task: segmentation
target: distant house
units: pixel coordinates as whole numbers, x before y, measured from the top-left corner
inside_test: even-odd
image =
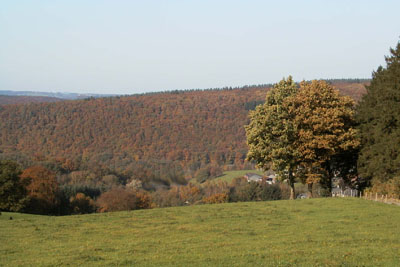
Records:
[[[258,182],[262,181],[263,177],[260,175],[253,173],[246,173],[244,176],[244,178],[246,178],[248,182],[254,181],[252,182]]]

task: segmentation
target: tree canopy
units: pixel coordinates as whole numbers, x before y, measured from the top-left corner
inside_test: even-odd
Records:
[[[337,170],[351,169],[351,167],[344,168],[345,163],[336,161],[344,161],[350,152],[358,150],[359,142],[357,138],[353,116],[354,112],[354,101],[347,97],[342,96],[330,85],[323,81],[301,82],[299,89],[290,77],[286,80],[284,79],[273,88],[267,95],[265,104],[257,107],[255,111],[250,112],[250,123],[246,126],[247,142],[249,146],[248,160],[254,160],[260,167],[267,169],[270,165],[282,178],[287,179],[292,188],[294,194],[294,181],[296,177],[305,183],[309,184],[311,189],[314,183],[320,182],[329,189],[331,188],[331,179]]]
[[[354,101],[350,98],[345,96],[341,96],[338,91],[324,81],[315,81],[309,82],[302,82],[296,95],[288,99],[289,110],[293,115],[293,124],[295,125],[296,133],[295,146],[301,159],[300,164],[303,175],[299,177],[306,183],[310,185],[320,182],[330,191],[331,187],[331,180],[336,172],[343,170],[342,164],[352,164],[355,161],[343,162],[348,160],[344,156],[351,152],[356,152],[359,145],[359,141],[356,135],[354,116]],[[340,172],[343,176],[346,173]],[[339,163],[335,161],[343,161]]]
[[[247,143],[249,147],[249,151],[247,157],[250,160],[255,160],[258,166],[266,170],[270,167],[283,176],[289,179],[289,183],[292,189],[291,198],[295,198],[293,172],[297,164],[298,158],[296,147],[294,147],[296,135],[293,123],[293,114],[289,112],[288,107],[285,100],[289,97],[295,95],[298,88],[290,76],[287,80],[284,79],[274,86],[267,94],[265,104],[257,106],[256,110],[250,112],[250,123],[245,127],[247,136]]]
[[[31,197],[29,211],[34,213],[45,214],[49,212],[54,208],[56,200],[56,194],[58,189],[58,185],[56,179],[55,173],[43,167],[44,166],[37,165],[24,170],[22,174],[21,173],[21,178],[28,181],[29,183],[27,187],[28,195]]]
[[[26,191],[23,182],[19,177],[21,173],[20,168],[15,162],[9,161],[0,161],[0,210],[13,211],[21,211],[25,206],[28,200]]]

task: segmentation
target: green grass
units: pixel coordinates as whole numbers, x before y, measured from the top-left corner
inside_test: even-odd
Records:
[[[255,173],[260,175],[264,175],[264,172],[259,170],[237,170],[233,171],[224,171],[222,175],[218,177],[209,180],[207,181],[214,182],[221,181],[225,181],[229,183],[235,178],[242,177],[247,173]],[[188,181],[193,184],[197,185],[199,184],[195,178],[192,178],[192,179]]]
[[[222,176],[220,176],[212,180],[213,181],[225,181],[229,183],[235,178],[242,177],[247,173],[253,173],[261,175],[264,175],[264,172],[259,170],[239,170],[235,171],[225,171]]]
[[[304,200],[217,204],[110,213],[60,217],[38,216],[3,212],[0,218],[0,265],[9,266],[55,266],[59,265],[84,266],[92,265],[125,266],[264,266],[400,266],[400,207],[359,199],[336,199],[308,199]]]

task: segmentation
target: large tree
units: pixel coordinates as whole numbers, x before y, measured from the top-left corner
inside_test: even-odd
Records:
[[[27,203],[28,199],[26,190],[22,180],[19,177],[21,173],[20,168],[17,163],[10,161],[0,161],[0,210],[11,211],[20,211],[24,208]]]
[[[312,194],[312,185],[318,182],[330,191],[331,189],[331,181],[335,173],[339,173],[344,175],[352,171],[354,160],[351,160],[356,153],[359,145],[359,141],[356,136],[354,116],[354,101],[349,97],[340,95],[338,91],[324,81],[314,81],[310,82],[302,82],[297,94],[287,99],[287,103],[289,112],[294,114],[293,121],[296,131],[296,136],[294,144],[301,159],[299,168],[303,170],[303,181],[309,185],[309,193]]]
[[[354,102],[351,98],[342,96],[331,86],[323,81],[302,82],[299,89],[290,77],[274,86],[267,95],[265,104],[258,107],[250,113],[250,123],[246,127],[247,141],[249,148],[248,159],[256,161],[259,167],[266,169],[270,167],[278,172],[280,176],[288,180],[291,190],[291,198],[295,197],[294,184],[296,177],[309,185],[310,195],[312,194],[312,184],[319,182],[330,191],[332,177],[338,173],[342,175],[354,172],[354,160],[359,144],[354,127]],[[353,160],[345,163],[349,159]]]
[[[27,211],[34,213],[43,214],[51,213],[53,209],[56,205],[56,194],[58,190],[58,186],[55,173],[39,165],[37,165],[24,170],[21,175],[21,178],[25,180],[29,183],[27,187],[28,194],[30,197],[30,203]]]
[[[245,126],[249,151],[247,157],[248,160],[254,160],[258,166],[267,171],[270,167],[278,173],[281,178],[287,179],[291,189],[291,199],[295,199],[295,190],[294,186],[295,180],[294,173],[298,164],[298,158],[297,151],[294,145],[296,134],[293,122],[293,114],[289,112],[288,107],[284,101],[289,97],[295,95],[298,88],[290,76],[287,80],[283,79],[270,90],[267,94],[265,104],[257,106],[255,110],[250,112],[250,121],[249,125]]]
[[[386,64],[385,68],[381,66],[373,74],[373,78],[370,85],[367,88],[367,94],[364,95],[357,108],[357,121],[358,119],[362,146],[358,163],[358,167],[360,175],[373,181],[385,182],[397,176],[400,176],[400,42],[395,49],[390,49],[391,55],[385,58]]]

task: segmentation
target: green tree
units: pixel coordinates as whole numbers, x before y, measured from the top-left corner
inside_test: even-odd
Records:
[[[362,146],[358,162],[358,167],[360,175],[367,179],[371,179],[373,183],[390,181],[392,178],[400,176],[400,74],[400,42],[395,49],[390,49],[391,55],[385,58],[386,62],[386,68],[380,66],[373,74],[373,78],[370,85],[367,88],[367,94],[364,95],[357,108],[357,120],[359,124],[359,128]]]
[[[73,214],[80,214],[91,213],[96,211],[96,207],[94,201],[89,197],[82,193],[77,193],[76,196],[70,198],[70,206]]]
[[[354,118],[354,102],[351,98],[342,96],[331,86],[323,81],[302,82],[299,89],[290,77],[274,86],[267,95],[265,104],[257,107],[255,111],[250,112],[250,124],[246,126],[247,142],[249,147],[248,160],[255,160],[259,167],[266,169],[271,166],[282,178],[287,179],[291,188],[291,199],[295,197],[294,184],[296,177],[309,185],[310,197],[312,194],[312,187],[314,183],[320,183],[331,191],[331,180],[335,173],[348,174],[354,171],[354,159],[345,164],[346,159],[355,157],[359,144],[356,134]]]
[[[22,180],[19,177],[21,173],[20,169],[17,163],[10,161],[0,161],[0,210],[9,211],[20,211],[24,208],[27,203],[28,199],[26,190]]]
[[[294,146],[301,160],[299,167],[303,173],[302,180],[309,185],[309,194],[312,195],[312,185],[318,182],[331,192],[331,181],[335,173],[339,172],[342,174],[350,172],[349,164],[355,163],[353,159],[346,163],[343,161],[347,160],[356,153],[359,143],[356,133],[354,117],[354,101],[349,97],[340,95],[338,91],[324,81],[314,81],[310,82],[302,82],[299,89],[296,94],[288,98],[287,102],[289,113],[293,114],[293,124],[296,131],[296,137],[294,141]]]
[[[267,94],[265,103],[256,107],[255,111],[250,111],[250,121],[249,125],[245,126],[249,151],[247,157],[248,160],[254,160],[260,168],[266,170],[270,168],[277,172],[282,179],[287,179],[291,189],[291,199],[295,199],[295,190],[294,186],[295,180],[294,173],[298,164],[299,156],[298,158],[296,147],[294,146],[296,138],[296,130],[293,123],[293,113],[290,112],[286,100],[288,98],[295,95],[297,91],[297,87],[290,75],[286,80],[284,79],[274,86]]]

